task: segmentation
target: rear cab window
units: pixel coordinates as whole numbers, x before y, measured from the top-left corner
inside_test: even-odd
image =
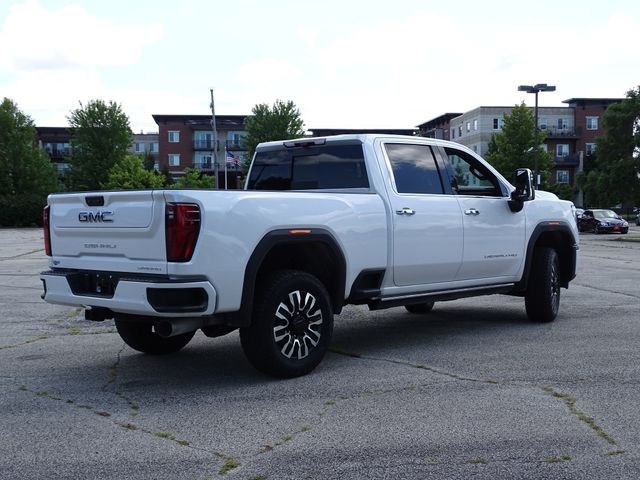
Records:
[[[254,159],[247,185],[247,190],[325,190],[348,189],[369,189],[369,181],[367,173],[362,145],[359,141],[348,141],[344,142],[333,142],[322,145],[288,147],[284,145],[259,149]]]

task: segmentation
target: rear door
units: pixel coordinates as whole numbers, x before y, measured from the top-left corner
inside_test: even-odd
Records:
[[[390,193],[393,223],[393,272],[395,286],[425,285],[453,281],[461,263],[463,243],[463,227],[460,209],[456,198],[450,195],[445,195],[440,173],[431,147],[423,144],[399,143],[385,143],[384,148],[388,158],[393,182],[393,189]]]
[[[120,191],[118,192],[101,192],[54,195],[49,198],[52,254],[51,261],[54,267],[93,270],[148,273],[167,273],[164,225],[164,203],[162,191]]]

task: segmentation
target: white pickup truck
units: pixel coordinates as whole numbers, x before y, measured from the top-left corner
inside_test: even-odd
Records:
[[[540,322],[553,321],[559,311],[560,287],[567,288],[576,271],[578,235],[572,204],[546,192],[533,190],[530,170],[517,170],[514,187],[477,154],[459,144],[426,138],[367,134],[273,142],[259,144],[243,191],[179,190],[109,191],[50,195],[44,214],[45,245],[51,270],[41,273],[45,302],[84,307],[88,320],[114,319],[119,335],[132,349],[151,354],[173,353],[185,346],[199,329],[212,338],[239,328],[242,347],[251,364],[267,374],[283,377],[303,376],[318,365],[330,344],[334,317],[347,304],[367,304],[371,310],[403,306],[411,313],[425,314],[432,309],[435,302],[496,293],[524,296],[528,318]]]

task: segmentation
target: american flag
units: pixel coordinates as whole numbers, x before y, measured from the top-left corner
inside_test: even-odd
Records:
[[[239,156],[234,154],[233,152],[227,151],[226,154],[226,163],[238,167],[240,166],[240,158]]]

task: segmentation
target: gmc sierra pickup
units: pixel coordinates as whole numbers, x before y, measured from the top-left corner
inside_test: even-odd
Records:
[[[185,346],[199,329],[212,338],[239,329],[242,348],[250,362],[263,373],[290,378],[310,372],[322,359],[330,343],[334,317],[347,304],[367,304],[371,310],[403,306],[411,313],[426,314],[435,302],[496,293],[523,296],[528,317],[535,322],[550,322],[558,315],[561,287],[567,288],[576,271],[578,235],[572,204],[533,187],[530,170],[517,170],[513,186],[473,151],[456,143],[424,138],[368,134],[271,142],[258,145],[243,191],[178,190],[108,191],[50,195],[44,214],[45,247],[51,269],[41,274],[46,302],[84,307],[87,320],[113,319],[123,341],[135,350],[151,354],[173,353]]]

